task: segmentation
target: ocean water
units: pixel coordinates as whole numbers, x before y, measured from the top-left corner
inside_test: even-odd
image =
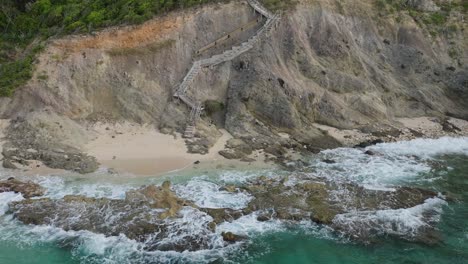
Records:
[[[25,226],[14,219],[7,212],[9,202],[23,199],[20,194],[0,193],[0,264],[115,263],[344,263],[442,263],[468,263],[468,138],[445,138],[436,139],[419,139],[411,141],[376,145],[368,148],[378,154],[373,156],[365,155],[362,150],[345,148],[324,151],[310,158],[311,166],[300,173],[324,177],[334,181],[354,182],[369,189],[392,190],[399,186],[423,187],[446,195],[448,202],[438,198],[427,199],[424,204],[402,210],[384,210],[365,213],[350,213],[336,216],[336,221],[369,221],[378,220],[388,224],[381,227],[386,235],[370,244],[356,243],[340,235],[330,228],[307,221],[296,223],[273,220],[265,222],[257,222],[255,213],[243,217],[230,223],[222,223],[211,236],[212,245],[210,249],[192,252],[150,252],[144,250],[144,245],[128,239],[124,236],[109,237],[85,231],[72,232],[49,226]],[[192,200],[201,207],[241,209],[253,198],[244,193],[228,193],[219,189],[222,184],[241,183],[258,176],[275,177],[282,175],[290,175],[287,184],[300,184],[300,179],[290,172],[275,170],[250,171],[246,169],[195,171],[168,174],[163,177],[138,178],[130,175],[120,176],[107,175],[104,170],[85,176],[73,174],[29,177],[48,189],[46,196],[53,198],[60,198],[68,194],[80,194],[93,197],[123,198],[126,191],[147,184],[158,184],[168,179],[174,183],[173,188],[179,196]],[[192,208],[183,208],[183,217],[174,222],[171,227],[180,237],[175,236],[170,239],[182,239],[184,234],[205,235],[201,226],[212,219]],[[391,234],[402,234],[410,236],[419,228],[427,224],[422,217],[428,211],[432,212],[432,219],[441,235],[441,242],[434,245],[427,245],[397,238]],[[248,241],[225,246],[220,235],[224,230],[249,237]],[[0,179],[15,176],[21,179],[21,175],[0,169]],[[322,163],[323,158],[336,160],[334,164]]]

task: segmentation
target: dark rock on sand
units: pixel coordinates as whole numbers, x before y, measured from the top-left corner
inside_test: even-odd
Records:
[[[8,159],[4,159],[2,165],[4,168],[9,169],[18,169],[18,168],[12,161]]]

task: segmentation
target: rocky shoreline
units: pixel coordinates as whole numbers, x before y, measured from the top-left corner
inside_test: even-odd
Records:
[[[464,137],[468,136],[468,121],[454,118],[438,118],[422,117],[420,118],[404,118],[400,119],[391,125],[387,124],[375,124],[351,130],[334,128],[329,126],[314,124],[315,127],[319,129],[328,136],[328,141],[335,143],[330,143],[330,147],[319,148],[291,140],[289,135],[282,133],[282,140],[274,142],[260,144],[254,144],[252,138],[248,138],[244,140],[238,139],[233,139],[227,142],[226,149],[219,153],[227,159],[236,159],[246,161],[254,160],[258,157],[258,153],[264,154],[266,162],[272,161],[286,168],[290,168],[295,169],[304,165],[303,156],[313,153],[317,153],[325,149],[330,149],[338,147],[349,147],[364,148],[376,144],[402,141],[406,141],[418,138],[438,138],[446,136],[457,137]]]
[[[356,220],[351,224],[347,221],[343,221],[342,217],[347,214],[363,213],[367,214],[381,210],[393,210],[406,209],[423,205],[429,199],[444,199],[437,192],[411,187],[398,187],[391,191],[381,190],[369,190],[350,182],[333,182],[309,173],[296,172],[286,176],[270,177],[260,176],[241,184],[220,186],[220,191],[234,194],[241,193],[250,196],[250,200],[243,209],[221,208],[205,208],[196,205],[194,201],[181,198],[176,194],[168,181],[164,182],[161,186],[150,185],[125,192],[125,199],[94,198],[78,195],[68,195],[59,199],[41,198],[47,191],[37,184],[30,182],[22,182],[12,178],[0,182],[0,192],[21,192],[26,199],[10,203],[8,212],[21,222],[28,225],[49,225],[69,231],[85,230],[108,236],[116,236],[123,234],[130,239],[144,243],[145,250],[154,251],[196,251],[210,248],[213,237],[222,237],[225,246],[249,238],[229,231],[217,232],[217,226],[227,222],[231,222],[242,217],[254,214],[259,222],[280,220],[286,223],[302,223],[306,221],[330,227],[338,234],[360,243],[371,243],[382,237],[390,235],[407,240],[430,244],[440,243],[440,239],[435,224],[430,221],[431,211],[427,211],[427,223],[410,235],[401,230],[396,225],[391,234],[382,231],[387,222],[369,221],[364,218],[360,221]],[[178,231],[176,225],[186,214],[197,215],[206,220],[195,234],[184,236],[184,239],[175,241],[167,239]]]
[[[225,145],[213,148],[217,155],[184,154],[182,149],[178,155],[185,161],[189,159],[206,161],[218,157],[243,163],[275,163],[285,168],[296,169],[304,166],[304,156],[319,152],[324,149],[340,147],[354,147],[363,148],[380,143],[402,141],[418,138],[436,138],[444,136],[458,137],[463,136],[468,136],[468,121],[452,118],[438,118],[422,117],[420,118],[400,118],[393,125],[383,124],[375,124],[351,130],[339,129],[323,125],[315,124],[316,128],[326,135],[322,141],[318,140],[312,145],[301,142],[286,133],[280,133],[277,140],[267,137],[249,137],[225,139]],[[27,119],[17,118],[4,128],[5,142],[2,147],[2,164],[4,168],[11,169],[34,170],[40,167],[45,167],[75,171],[82,174],[93,172],[99,167],[99,161],[95,158],[76,146],[90,140],[96,132],[89,130],[83,132],[73,123],[68,123],[57,116],[48,114],[35,116]],[[135,153],[141,153],[138,146],[125,145],[121,138],[125,138],[125,142],[138,137],[137,133],[139,125],[135,124],[131,130],[120,129],[112,138],[111,145],[121,145],[120,148],[135,149]],[[72,134],[78,140],[72,144],[65,142]],[[188,150],[194,148],[189,146],[201,141],[189,141],[187,146]],[[128,154],[128,159],[138,159],[133,154]],[[143,140],[151,140],[150,134]],[[166,147],[170,148],[171,143],[167,143]],[[156,144],[153,149],[158,149]]]

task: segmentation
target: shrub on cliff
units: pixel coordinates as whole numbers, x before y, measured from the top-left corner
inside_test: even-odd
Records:
[[[101,28],[115,25],[141,23],[151,18],[155,15],[179,8],[184,8],[215,1],[217,0],[35,0],[1,0],[0,5],[0,96],[11,96],[15,88],[25,83],[31,77],[36,53],[34,47],[38,46],[43,41],[52,36],[82,32],[88,32]]]

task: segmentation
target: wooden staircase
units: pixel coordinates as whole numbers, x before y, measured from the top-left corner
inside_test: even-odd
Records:
[[[184,133],[184,138],[193,138],[195,134],[196,123],[200,117],[203,108],[200,102],[188,97],[186,93],[202,68],[213,67],[219,64],[233,59],[253,48],[264,36],[268,36],[271,31],[278,23],[280,19],[280,14],[274,14],[270,12],[257,1],[255,0],[247,0],[250,6],[263,16],[267,18],[267,20],[263,26],[251,37],[246,41],[237,46],[232,47],[230,50],[227,50],[220,54],[215,55],[209,58],[195,61],[189,71],[184,78],[181,84],[177,88],[173,96],[178,99],[179,99],[191,108],[191,113],[189,118],[189,122]]]

